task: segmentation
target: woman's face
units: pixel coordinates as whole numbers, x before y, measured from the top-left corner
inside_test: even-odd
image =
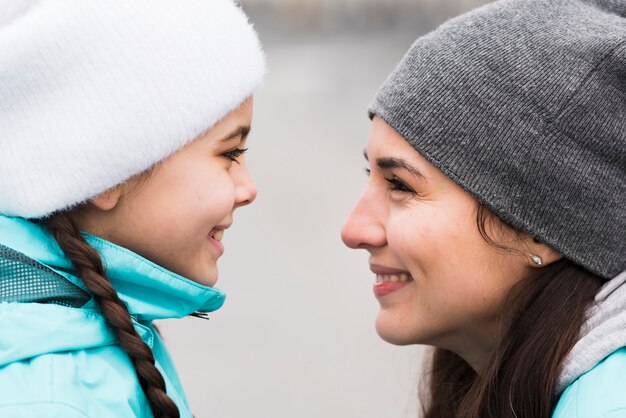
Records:
[[[208,132],[166,159],[152,171],[146,179],[136,178],[93,199],[79,218],[83,229],[131,250],[152,261],[176,273],[202,284],[211,286],[215,284],[218,274],[216,263],[224,250],[221,240],[225,231],[233,223],[233,213],[236,208],[252,203],[256,196],[256,189],[250,177],[242,152],[252,120],[252,100],[251,98],[211,128]]]
[[[523,253],[504,251],[486,243],[477,227],[477,201],[426,160],[390,126],[377,116],[373,122],[366,153],[371,172],[366,186],[342,230],[343,242],[351,248],[367,250],[370,254],[369,264],[374,276],[374,292],[381,306],[375,326],[382,339],[395,344],[428,344],[455,351],[471,364],[479,362],[479,357],[492,347],[497,327],[497,319],[504,300],[512,286],[529,272],[528,260]],[[486,230],[504,244],[512,246],[519,243],[513,231],[496,231]]]

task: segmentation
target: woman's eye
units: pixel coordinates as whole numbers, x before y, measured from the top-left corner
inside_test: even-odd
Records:
[[[369,177],[371,173],[371,170],[369,168],[365,168],[364,171],[366,175],[367,176]]]
[[[222,156],[234,162],[237,162],[238,158],[245,153],[248,149],[246,148],[236,148],[222,154]]]
[[[408,186],[402,181],[395,177],[387,178],[386,176],[385,179],[389,184],[390,186],[390,190],[405,193],[415,194],[415,191]]]

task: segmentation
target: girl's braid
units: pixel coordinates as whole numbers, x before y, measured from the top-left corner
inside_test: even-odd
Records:
[[[179,418],[180,414],[176,405],[166,392],[165,382],[163,377],[155,365],[155,359],[151,349],[138,334],[133,325],[129,311],[114,289],[104,271],[101,258],[97,251],[86,242],[76,224],[68,213],[58,213],[42,221],[53,235],[65,254],[74,264],[79,276],[93,295],[96,302],[106,321],[116,334],[120,345],[129,356],[135,368],[141,386],[149,402],[152,411],[155,418]]]

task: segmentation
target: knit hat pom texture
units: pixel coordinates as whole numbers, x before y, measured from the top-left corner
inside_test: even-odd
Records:
[[[148,169],[197,137],[241,104],[261,82],[265,72],[265,60],[257,35],[240,8],[230,0],[188,0],[176,2],[169,0],[19,0],[0,5],[0,214],[35,219],[74,206]]]

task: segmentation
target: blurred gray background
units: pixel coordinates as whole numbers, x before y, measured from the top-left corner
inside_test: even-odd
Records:
[[[219,263],[220,276],[217,286],[229,295],[223,308],[210,315],[210,321],[193,318],[160,322],[160,326],[180,374],[196,418],[400,418],[417,417],[417,385],[421,372],[424,347],[395,347],[380,340],[373,327],[378,305],[372,293],[373,276],[369,271],[367,253],[345,249],[340,238],[340,229],[366,181],[362,151],[366,144],[369,127],[366,109],[376,90],[416,38],[437,26],[445,20],[486,1],[472,0],[242,0],[243,6],[258,30],[268,57],[269,73],[264,86],[255,94],[254,129],[249,141],[248,161],[259,192],[256,203],[237,212],[234,225],[225,235],[226,252]]]

